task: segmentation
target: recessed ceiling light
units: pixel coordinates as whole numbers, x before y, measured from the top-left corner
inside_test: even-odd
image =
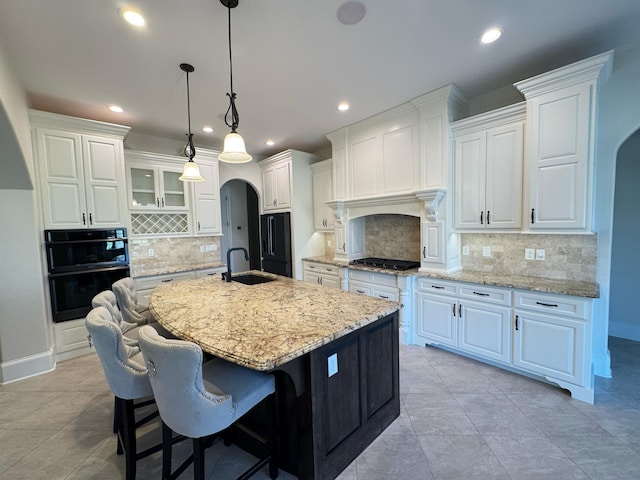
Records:
[[[134,26],[140,27],[145,25],[145,20],[141,13],[137,10],[128,6],[127,8],[121,9],[120,13],[124,20],[130,24]]]
[[[123,113],[124,111],[124,110],[121,106],[115,105],[110,105],[109,108],[109,110],[115,113]]]
[[[493,27],[486,30],[482,36],[480,41],[484,44],[492,43],[499,39],[503,33],[503,29],[498,27]]]
[[[214,129],[212,127],[208,126],[204,126],[202,129],[204,132],[209,133],[213,133]]]
[[[340,102],[342,103],[338,104],[338,110],[343,111],[347,111],[350,107],[350,105],[349,104],[345,102]]]
[[[270,139],[265,142],[267,146],[272,146],[276,143],[272,140]]]
[[[341,5],[338,9],[336,14],[339,21],[346,25],[352,25],[357,23],[361,21],[364,17],[366,13],[366,9],[364,4],[360,2],[354,1],[347,1]]]

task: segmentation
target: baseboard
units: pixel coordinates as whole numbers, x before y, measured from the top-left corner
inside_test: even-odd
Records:
[[[623,338],[636,341],[640,341],[640,324],[636,323],[630,323],[610,320],[609,325],[609,335],[611,336]]]
[[[47,351],[42,353],[5,362],[0,363],[0,384],[6,384],[48,372],[53,370],[56,364],[54,351],[52,347]]]

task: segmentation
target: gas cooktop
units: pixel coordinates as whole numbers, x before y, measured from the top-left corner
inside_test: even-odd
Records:
[[[349,262],[354,265],[359,265],[375,267],[403,271],[419,267],[420,263],[415,261],[388,259],[373,257],[365,257],[367,258],[357,259]]]

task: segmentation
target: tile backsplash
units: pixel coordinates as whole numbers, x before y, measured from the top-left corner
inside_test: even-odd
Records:
[[[187,267],[192,266],[196,268],[201,265],[221,261],[220,244],[220,236],[203,236],[201,237],[181,237],[161,238],[129,239],[130,267],[132,275],[144,273],[145,269],[171,269],[177,267]],[[153,256],[149,254],[151,249]]]
[[[405,260],[420,261],[420,218],[408,215],[386,214],[366,216],[365,229],[365,251],[367,256]]]
[[[474,234],[461,234],[461,245],[469,247],[469,254],[461,256],[463,269],[498,274],[512,274],[563,280],[595,281],[597,253],[597,235],[558,235],[536,234],[488,234],[484,233]],[[545,260],[525,260],[525,249],[544,250]],[[483,247],[490,247],[490,256],[483,256]]]

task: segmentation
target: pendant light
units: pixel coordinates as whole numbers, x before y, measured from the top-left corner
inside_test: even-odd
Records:
[[[190,121],[190,103],[189,80],[189,73],[194,72],[194,68],[191,64],[182,63],[179,68],[186,73],[187,83],[187,101],[188,123],[188,132],[186,135],[188,138],[187,142],[184,148],[184,155],[190,159],[184,164],[182,175],[178,179],[186,182],[201,182],[205,180],[201,175],[197,164],[193,160],[196,154],[195,148],[193,144]]]
[[[227,93],[230,103],[227,111],[225,115],[225,122],[227,126],[231,128],[231,132],[225,137],[223,151],[218,157],[220,161],[231,163],[245,163],[251,161],[252,157],[246,151],[243,138],[236,132],[239,122],[239,116],[235,104],[236,94],[233,90],[232,56],[231,49],[231,9],[238,5],[238,0],[220,0],[223,5],[228,8],[228,35],[229,57],[230,85],[230,93]]]

